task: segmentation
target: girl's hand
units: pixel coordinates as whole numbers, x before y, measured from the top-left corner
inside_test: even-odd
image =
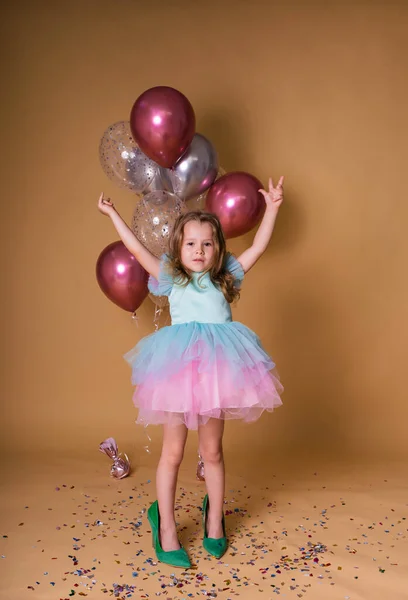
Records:
[[[272,178],[269,178],[269,192],[266,191],[262,189],[258,190],[264,197],[267,208],[271,207],[278,209],[283,201],[283,187],[284,177],[282,176],[279,180],[278,185],[277,183],[276,189],[273,185]]]
[[[107,216],[110,216],[115,210],[113,202],[108,198],[105,199],[104,196],[103,192],[102,192],[98,200],[98,208],[101,213]]]

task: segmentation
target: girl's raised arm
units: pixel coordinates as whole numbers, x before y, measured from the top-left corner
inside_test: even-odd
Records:
[[[158,280],[160,264],[160,260],[149,251],[137,238],[116,210],[113,203],[109,199],[105,199],[102,192],[98,200],[98,208],[101,213],[110,217],[114,226],[122,241],[129,251],[133,254],[144,269],[155,278]]]
[[[266,206],[265,212],[260,225],[256,234],[252,245],[247,249],[237,258],[238,262],[242,265],[244,272],[248,272],[262,255],[265,251],[271,238],[279,208],[283,200],[283,186],[284,178],[282,175],[275,189],[272,178],[269,179],[269,192],[262,189],[258,190],[264,195]]]

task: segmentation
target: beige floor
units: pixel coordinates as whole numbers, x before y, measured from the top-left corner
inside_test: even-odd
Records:
[[[235,463],[229,470],[225,507],[230,549],[220,562],[207,556],[201,546],[200,506],[204,493],[204,484],[195,479],[195,452],[188,452],[181,471],[177,507],[180,536],[194,563],[193,569],[184,572],[156,562],[152,551],[150,530],[145,511],[154,494],[154,473],[155,453],[132,457],[133,474],[120,482],[109,477],[110,459],[98,452],[75,457],[39,454],[26,457],[11,456],[3,460],[1,483],[1,525],[0,596],[1,600],[92,598],[162,598],[167,600],[195,598],[287,598],[371,600],[404,600],[408,599],[407,470],[404,465],[392,464],[373,467],[347,464],[321,467],[281,464],[274,466],[264,459],[257,470]]]

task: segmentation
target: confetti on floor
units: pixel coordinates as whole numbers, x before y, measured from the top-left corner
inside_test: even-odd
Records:
[[[201,506],[206,484],[184,477],[176,499],[176,517],[180,537],[193,563],[192,569],[179,570],[157,562],[151,543],[151,533],[145,510],[155,497],[152,471],[137,472],[119,482],[97,473],[86,480],[80,477],[55,481],[43,480],[36,490],[26,490],[27,498],[18,493],[11,502],[2,507],[2,525],[0,598],[60,598],[64,600],[76,597],[134,599],[155,597],[167,600],[186,600],[190,598],[251,599],[259,595],[263,598],[288,598],[372,600],[386,593],[393,600],[403,600],[403,589],[408,589],[407,502],[400,488],[394,496],[387,479],[371,484],[334,485],[326,482],[313,472],[301,483],[282,481],[276,476],[266,485],[249,485],[238,476],[228,481],[224,511],[229,542],[228,552],[219,561],[209,556],[202,547]]]

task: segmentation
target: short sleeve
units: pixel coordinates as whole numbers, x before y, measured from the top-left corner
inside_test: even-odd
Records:
[[[170,272],[169,267],[169,259],[167,254],[163,254],[160,259],[159,277],[156,280],[153,276],[149,276],[148,285],[149,292],[156,296],[169,296],[171,292],[173,285],[173,278]]]
[[[236,258],[231,254],[227,253],[225,261],[225,269],[232,274],[235,279],[235,283],[236,287],[240,287],[242,282],[244,278],[244,271],[242,266]]]

